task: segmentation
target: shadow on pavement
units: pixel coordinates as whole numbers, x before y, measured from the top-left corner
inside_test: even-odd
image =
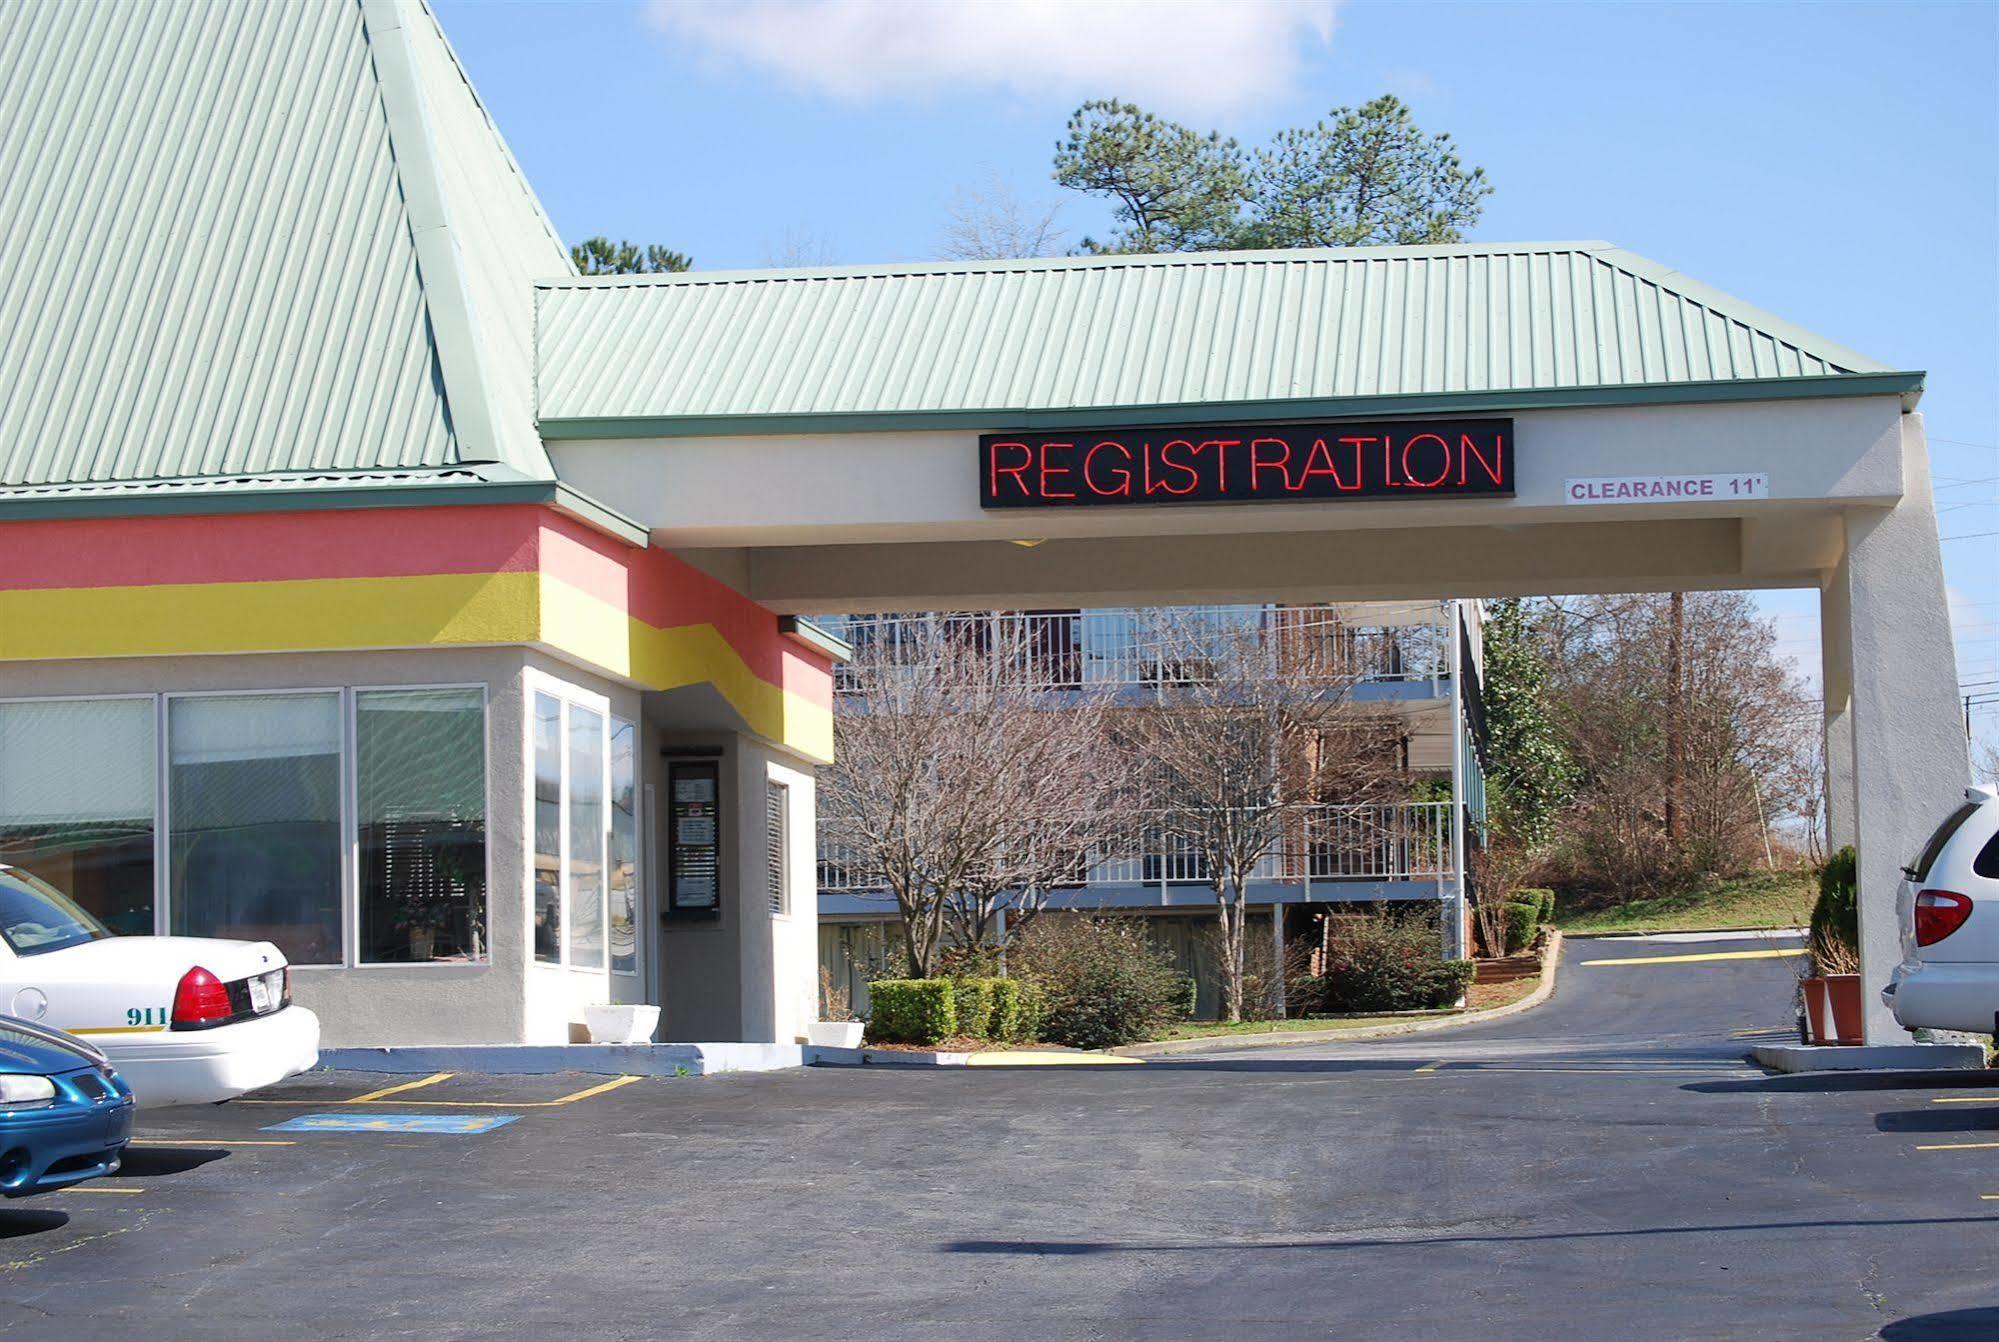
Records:
[[[1981,1307],[1914,1316],[1891,1323],[1877,1335],[1883,1342],[1985,1342],[1999,1336],[1999,1308]]]
[[[1999,1112],[1982,1106],[1883,1111],[1875,1116],[1876,1130],[1886,1133],[1989,1133],[1999,1129]]]
[[[179,1174],[225,1158],[230,1154],[227,1150],[203,1146],[198,1142],[190,1142],[186,1146],[134,1149],[127,1147],[118,1172],[120,1177],[149,1178]]]
[[[1647,1227],[1603,1230],[1354,1238],[1332,1237],[1280,1240],[1158,1242],[961,1240],[945,1244],[943,1253],[1037,1256],[1086,1256],[1128,1253],[1203,1253],[1250,1250],[1330,1250],[1479,1244],[1494,1245],[1668,1236],[1699,1236],[1778,1231],[1820,1231],[1829,1229],[1870,1228],[1999,1223],[1998,1215],[1915,1218],[1837,1219]]]
[[[0,1207],[0,1240],[48,1232],[66,1225],[69,1219],[67,1213],[55,1209],[15,1208]]]
[[[1692,1083],[1681,1089],[1703,1093],[1830,1093],[1912,1089],[1999,1089],[1999,1071],[1975,1070],[1917,1070],[1893,1072],[1832,1072],[1780,1074],[1742,1080]],[[1999,1105],[1999,1094],[1994,1094],[1994,1103]]]

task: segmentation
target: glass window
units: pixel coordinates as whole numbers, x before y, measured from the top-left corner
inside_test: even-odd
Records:
[[[176,934],[272,941],[296,964],[341,962],[341,699],[336,693],[175,698],[168,706],[171,927]]]
[[[534,901],[534,953],[537,961],[559,962],[562,927],[560,872],[561,868],[562,765],[561,742],[562,708],[560,702],[550,695],[537,693],[534,698],[534,784],[535,788]]]
[[[604,907],[606,823],[604,789],[605,753],[603,716],[572,704],[568,708],[568,897],[566,906],[570,965],[601,970],[605,965]]]
[[[485,958],[486,868],[483,694],[476,689],[358,691],[355,696],[360,961],[367,962],[477,960]]]
[[[100,700],[54,700],[0,704],[0,863],[31,872],[65,894],[118,934],[149,934],[154,931],[155,707],[152,698]]]
[[[636,726],[627,720],[612,718],[610,742],[610,805],[609,938],[612,971],[632,974],[638,971],[636,952],[637,904]]]

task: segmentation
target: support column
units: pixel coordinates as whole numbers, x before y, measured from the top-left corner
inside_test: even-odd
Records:
[[[1274,1016],[1281,1020],[1287,1017],[1285,961],[1285,905],[1273,901],[1271,908],[1274,991],[1273,996]]]
[[[1440,914],[1443,936],[1443,952],[1446,959],[1469,958],[1465,819],[1467,802],[1466,795],[1465,760],[1468,747],[1462,660],[1463,644],[1460,603],[1453,599],[1444,603],[1448,627],[1452,745],[1449,822],[1450,868]]]
[[[1930,832],[1961,801],[1968,774],[1968,749],[1959,714],[1956,667],[1921,418],[1905,414],[1902,437],[1903,498],[1892,509],[1851,510],[1845,518],[1846,554],[1827,587],[1832,609],[1844,605],[1850,689],[1853,815],[1859,862],[1860,952],[1868,1044],[1897,1043],[1907,1038],[1878,998],[1901,954],[1895,898],[1903,864],[1913,859]]]
[[[1820,591],[1821,676],[1824,723],[1824,787],[1826,850],[1828,855],[1856,841],[1851,702],[1852,674],[1852,651],[1849,626],[1851,616],[1844,559],[1840,568]]]

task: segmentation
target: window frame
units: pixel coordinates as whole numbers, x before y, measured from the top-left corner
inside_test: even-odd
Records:
[[[610,975],[644,981],[647,961],[644,946],[645,917],[643,874],[648,868],[644,847],[647,784],[644,777],[642,744],[645,732],[642,717],[627,717],[614,710],[607,715],[605,741],[607,791],[605,798],[605,921],[606,969]],[[614,743],[619,727],[629,727],[632,734],[631,766],[633,778],[632,801],[632,927],[633,945],[631,968],[619,970],[610,942],[611,922],[611,874],[616,861],[614,841],[616,805]]]
[[[171,840],[172,835],[170,705],[176,699],[261,698],[335,695],[339,706],[339,891],[341,958],[333,961],[290,962],[294,968],[420,971],[446,973],[486,970],[493,964],[491,930],[494,925],[492,692],[486,680],[120,692],[0,696],[0,704],[83,703],[113,701],[150,701],[153,715],[153,936],[172,935]],[[362,962],[359,948],[358,753],[358,695],[365,692],[476,691],[480,694],[487,945],[484,959],[463,961],[401,962]],[[556,698],[587,692],[552,681]],[[532,789],[530,785],[528,845],[532,844]],[[532,713],[525,715],[531,759]]]
[[[343,717],[343,862],[347,870],[343,903],[343,967],[367,970],[473,971],[488,968],[493,964],[492,930],[494,926],[493,871],[491,696],[487,681],[437,683],[352,685],[344,688],[345,710]],[[366,961],[360,958],[360,887],[358,760],[358,698],[362,693],[377,692],[470,691],[479,691],[481,712],[482,798],[486,946],[483,958],[458,961]]]
[[[530,889],[521,914],[529,967],[610,978],[612,974],[609,941],[609,897],[608,860],[599,893],[599,925],[604,938],[603,964],[594,966],[573,963],[569,911],[570,890],[571,834],[569,719],[572,706],[596,713],[600,721],[600,765],[604,852],[610,852],[610,724],[615,717],[632,722],[637,732],[641,719],[618,714],[609,696],[585,688],[534,667],[526,667],[521,684],[523,696],[521,756],[527,780],[524,790],[525,828],[523,851]],[[534,734],[535,720],[533,701],[538,694],[545,694],[559,704],[559,735],[558,868],[557,900],[563,916],[556,961],[539,960],[533,954],[533,901],[531,889],[535,840]],[[643,976],[643,948],[635,942],[635,956],[642,960],[638,974]],[[634,875],[642,896],[643,869]],[[635,736],[635,761],[639,738]]]
[[[792,858],[791,828],[792,822],[791,784],[766,772],[765,778],[766,806],[765,828],[766,840],[766,882],[773,864],[777,870],[777,885],[774,899],[768,885],[766,890],[768,911],[771,919],[789,921],[793,915],[793,901],[791,896]],[[771,809],[774,803],[777,808],[774,826]],[[770,851],[773,836],[776,840],[776,852]]]

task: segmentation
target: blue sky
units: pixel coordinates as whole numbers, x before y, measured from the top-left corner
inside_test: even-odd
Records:
[[[680,0],[674,4],[434,2],[443,25],[565,239],[600,232],[687,250],[701,269],[761,265],[792,257],[859,263],[935,256],[953,192],[996,174],[1027,201],[1058,202],[1069,239],[1106,227],[1107,211],[1050,183],[1049,161],[1068,114],[1083,98],[1119,96],[1250,143],[1387,90],[1401,94],[1427,129],[1449,131],[1498,188],[1472,237],[1493,241],[1604,238],[1661,261],[1895,366],[1929,372],[1924,400],[1943,535],[1945,560],[1957,624],[1960,678],[1999,687],[1999,534],[1999,463],[1999,7],[1991,4],[1336,4],[1329,0],[1141,0],[1137,7],[1058,0],[896,5],[874,0]],[[1809,593],[1766,596],[1784,648],[1816,676],[1816,598]],[[1999,741],[1998,703],[1982,711],[1980,736]]]

